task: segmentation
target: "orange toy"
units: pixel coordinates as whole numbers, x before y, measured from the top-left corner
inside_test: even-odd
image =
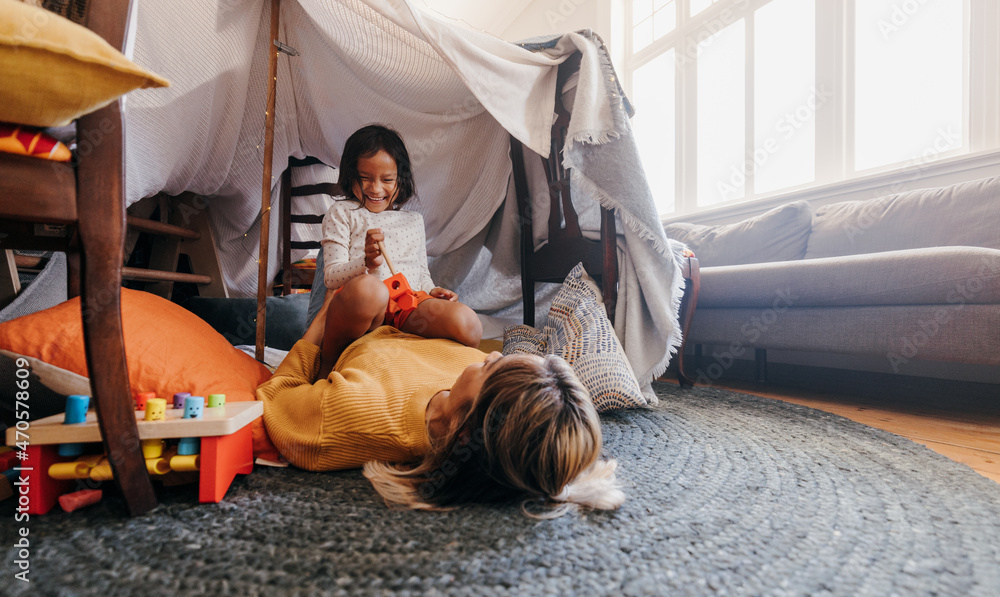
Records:
[[[389,256],[385,250],[384,243],[380,240],[377,244],[381,253],[384,257],[387,265],[390,271],[393,275],[383,281],[389,291],[390,299],[395,302],[403,311],[414,309],[418,304],[416,295],[410,286],[404,274],[396,271]]]

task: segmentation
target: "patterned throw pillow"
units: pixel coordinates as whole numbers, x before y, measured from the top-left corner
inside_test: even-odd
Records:
[[[546,324],[541,330],[525,325],[508,326],[504,331],[503,353],[556,354],[565,359],[572,367],[590,394],[598,412],[647,406],[646,401],[605,310],[599,288],[580,263],[570,272],[553,301]]]

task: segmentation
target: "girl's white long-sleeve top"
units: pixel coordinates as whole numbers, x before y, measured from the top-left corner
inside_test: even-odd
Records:
[[[381,228],[385,237],[384,243],[386,252],[390,257],[397,272],[402,272],[413,290],[431,291],[435,286],[428,269],[424,226],[422,216],[417,212],[388,210],[378,213],[372,213],[353,200],[337,198],[326,214],[322,224],[323,237],[321,241],[324,254],[324,281],[327,288],[334,289],[341,287],[352,278],[367,272],[365,261],[365,242],[367,230]],[[371,273],[383,280],[392,275],[384,261],[380,267]]]

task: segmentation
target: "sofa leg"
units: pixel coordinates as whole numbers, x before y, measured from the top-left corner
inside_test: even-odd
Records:
[[[759,383],[767,383],[767,353],[766,349],[755,349],[756,377],[756,381]]]

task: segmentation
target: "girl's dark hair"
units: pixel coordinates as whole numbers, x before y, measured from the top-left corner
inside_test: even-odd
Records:
[[[399,210],[415,193],[415,189],[409,156],[401,136],[393,129],[382,125],[372,124],[359,129],[347,139],[341,159],[339,183],[345,194],[364,204],[364,198],[354,196],[354,185],[362,186],[357,168],[360,159],[370,157],[381,151],[385,151],[395,161],[397,170],[397,196],[392,205],[392,209]]]

